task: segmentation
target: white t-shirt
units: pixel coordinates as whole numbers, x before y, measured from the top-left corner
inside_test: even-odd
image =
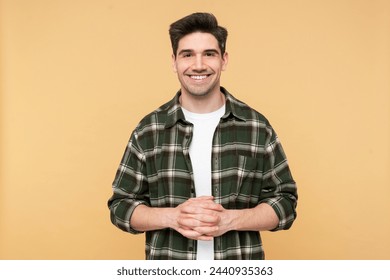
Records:
[[[216,111],[210,113],[200,114],[191,112],[183,108],[182,109],[186,119],[194,125],[193,130],[193,135],[189,150],[193,171],[196,196],[208,196],[212,195],[211,188],[211,158],[212,142],[215,130],[221,118],[225,112],[225,105]],[[197,252],[197,260],[214,260],[214,241],[198,241]]]

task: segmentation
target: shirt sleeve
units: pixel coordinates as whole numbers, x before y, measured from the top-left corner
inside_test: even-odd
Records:
[[[279,219],[279,225],[271,231],[281,230],[290,228],[297,216],[296,209],[298,196],[296,184],[291,174],[287,159],[281,144],[274,130],[270,127],[268,127],[268,137],[265,148],[265,158],[264,163],[262,196],[263,198],[260,203],[267,203],[273,208]]]
[[[131,217],[136,207],[141,204],[150,206],[150,202],[148,186],[145,173],[145,157],[143,151],[138,143],[138,135],[136,129],[132,134],[116,174],[113,184],[113,194],[107,203],[110,210],[110,214],[111,222],[120,229],[127,232],[135,234],[143,233],[132,228],[130,222]]]

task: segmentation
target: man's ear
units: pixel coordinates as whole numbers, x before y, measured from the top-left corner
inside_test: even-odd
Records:
[[[223,62],[222,67],[222,71],[225,71],[227,67],[228,61],[228,54],[229,53],[225,52],[222,57]]]
[[[177,73],[176,61],[176,57],[173,53],[172,56],[172,66],[174,73]]]

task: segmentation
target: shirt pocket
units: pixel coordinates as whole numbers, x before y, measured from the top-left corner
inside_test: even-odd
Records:
[[[235,193],[234,197],[235,201],[236,208],[249,208],[253,207],[257,205],[260,199],[261,187],[261,180],[262,176],[260,171],[258,171],[258,159],[241,155],[238,155],[237,158],[236,179],[233,183],[233,190]]]

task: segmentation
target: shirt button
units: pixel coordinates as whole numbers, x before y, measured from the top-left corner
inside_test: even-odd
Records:
[[[193,247],[188,247],[189,252],[190,251],[193,251]]]

